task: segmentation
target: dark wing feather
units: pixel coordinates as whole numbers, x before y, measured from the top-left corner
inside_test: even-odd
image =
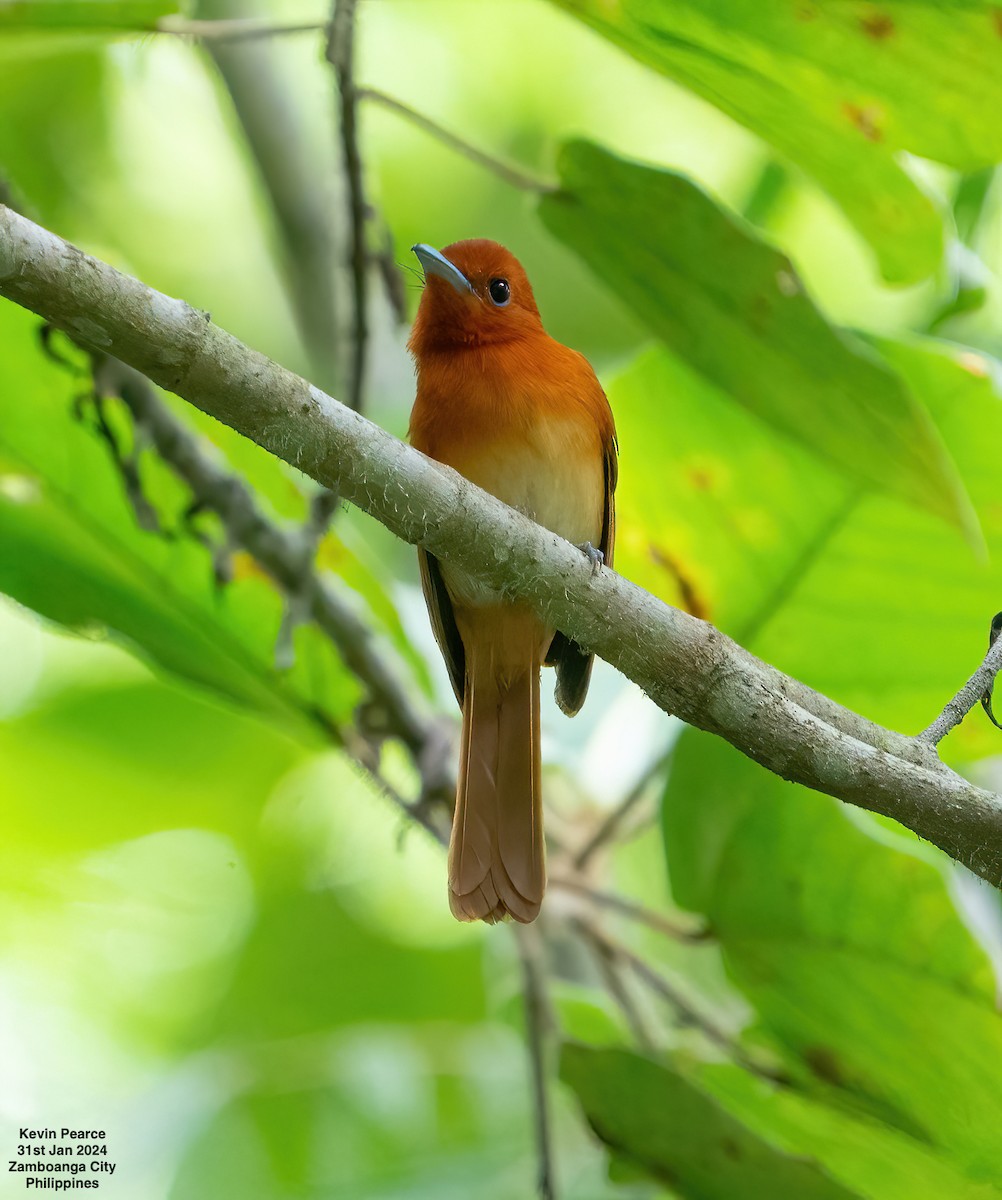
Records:
[[[558,631],[554,636],[547,654],[546,663],[555,667],[557,676],[555,695],[558,706],[567,716],[573,716],[579,711],[585,700],[590,680],[594,656],[585,653],[574,641]],[[605,502],[602,535],[599,547],[604,557],[604,565],[611,568],[613,564],[615,536],[615,510],[614,495],[618,477],[618,445],[614,436],[606,445],[604,461]]]
[[[462,708],[465,688],[465,650],[456,623],[451,601],[445,586],[437,559],[419,547],[418,556],[423,594],[429,614],[435,639],[442,653],[457,700]]]

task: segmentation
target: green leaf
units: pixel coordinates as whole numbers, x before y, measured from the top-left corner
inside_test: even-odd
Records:
[[[940,524],[875,496],[861,500],[829,536],[824,552],[814,555],[781,599],[751,645],[758,655],[883,724],[912,733],[925,727],[983,658],[991,618],[1002,606],[1002,513],[998,501],[997,439],[1002,438],[1002,409],[983,357],[934,343],[882,343],[879,348],[926,405],[965,481],[985,536],[989,559],[978,559]],[[999,752],[998,735],[978,709],[942,746],[944,756],[971,758]],[[832,647],[850,648],[852,653],[833,652]]]
[[[1002,439],[1002,410],[981,358],[932,343],[881,343],[879,347],[929,409],[970,491],[991,557],[983,562],[940,521],[880,496],[864,495],[795,444],[747,414],[661,349],[644,355],[608,387],[620,434],[621,458],[617,567],[643,587],[712,621],[768,661],[865,715],[908,733],[924,728],[982,658],[991,617],[1002,605],[1002,526],[995,447]],[[999,752],[998,734],[978,711],[943,744],[943,754],[971,758]]]
[[[577,253],[647,324],[651,331],[704,376],[761,419],[804,444],[853,479],[933,511],[972,534],[973,522],[961,484],[925,411],[900,380],[862,340],[829,324],[804,292],[788,260],[681,175],[621,159],[589,142],[567,143],[560,156],[561,191],[542,197],[539,213],[550,231]]]
[[[555,0],[563,7],[643,62],[690,89],[774,145],[784,156],[807,171],[834,199],[875,250],[884,277],[895,283],[912,283],[936,270],[942,250],[941,222],[931,202],[898,165],[896,154],[903,149],[967,170],[996,163],[1002,156],[1002,129],[994,116],[1002,107],[1002,72],[998,71],[999,22],[997,6],[984,0],[959,0],[953,3],[824,3],[814,0],[763,5],[750,0],[684,0],[670,5],[651,0]]]
[[[112,74],[106,54],[91,38],[0,36],[0,173],[19,204],[25,204],[27,213],[70,238],[78,234],[93,203],[83,207],[78,199],[82,190],[93,197],[107,180],[115,162],[109,143],[107,108]]]
[[[567,1043],[561,1055],[561,1076],[575,1091],[595,1132],[622,1158],[639,1162],[656,1178],[687,1196],[705,1200],[838,1200],[851,1200],[854,1195],[830,1178],[814,1163],[790,1154],[730,1115],[711,1095],[671,1067],[620,1049],[597,1049]]]
[[[0,309],[0,338],[6,349],[0,361],[0,573],[0,589],[51,620],[75,629],[108,628],[134,650],[173,672],[257,710],[293,720],[301,734],[348,718],[358,697],[358,686],[342,665],[330,642],[311,626],[301,626],[295,636],[296,660],[292,670],[280,672],[275,667],[275,645],[284,612],[284,598],[245,554],[234,557],[236,580],[222,589],[215,585],[209,551],[186,531],[182,517],[190,497],[164,465],[151,454],[141,457],[140,473],[147,496],[159,515],[160,533],[141,530],[110,455],[87,418],[75,419],[73,397],[82,384],[42,357],[37,340],[37,319],[9,304]],[[128,445],[128,432],[120,425],[119,434]]]
[[[15,718],[0,722],[0,757],[4,764],[0,785],[4,881],[35,851],[51,855],[76,854],[112,842],[141,837],[165,828],[189,827],[215,831],[243,842],[252,841],[260,816],[260,808],[276,781],[298,760],[299,747],[274,728],[266,729],[246,715],[180,689],[145,680],[133,684],[84,689],[67,694]],[[87,797],[100,797],[100,803],[87,802]]]
[[[575,1090],[593,1127],[619,1157],[642,1165],[651,1175],[671,1183],[684,1195],[702,1200],[741,1198],[857,1197],[865,1200],[996,1200],[1002,1194],[992,1186],[967,1180],[948,1162],[908,1136],[811,1101],[793,1090],[778,1087],[729,1064],[698,1066],[671,1059],[655,1060],[625,1051],[566,1045],[562,1057],[562,1075]]]
[[[776,433],[663,348],[643,353],[606,388],[616,417],[621,457],[617,501],[617,567],[634,582],[746,641],[775,609],[780,588],[794,584],[858,496],[858,490],[821,464],[802,446]]]
[[[790,1053],[800,1085],[822,1098],[837,1098],[862,1108],[954,1157],[977,1178],[990,1178],[997,1165],[997,1130],[1002,1117],[995,1066],[1002,1055],[1002,1019],[995,1007],[995,984],[990,962],[953,907],[942,855],[836,802],[771,776],[718,739],[688,730],[678,749],[664,804],[664,829],[673,891],[679,903],[706,913],[721,944],[730,974],[755,1007],[763,1025]]]
[[[0,32],[8,30],[89,31],[153,31],[161,17],[178,11],[178,5],[172,0],[7,0],[0,7]]]

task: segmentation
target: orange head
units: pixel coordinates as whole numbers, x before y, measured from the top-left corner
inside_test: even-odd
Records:
[[[502,343],[542,332],[542,326],[529,281],[520,263],[504,246],[487,239],[472,239],[452,244],[440,252],[427,245],[419,244],[412,247],[425,272],[425,286],[409,343],[412,353],[418,358],[429,352]]]

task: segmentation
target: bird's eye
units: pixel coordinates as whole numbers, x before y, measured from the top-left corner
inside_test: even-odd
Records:
[[[490,281],[488,288],[488,293],[491,300],[494,305],[500,307],[506,306],[510,300],[510,287],[506,279],[500,278],[495,278]]]

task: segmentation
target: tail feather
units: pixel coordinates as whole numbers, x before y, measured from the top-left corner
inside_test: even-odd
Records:
[[[463,732],[459,787],[449,855],[450,908],[457,919],[496,922],[510,916],[523,924],[532,921],[538,913],[545,887],[539,744],[539,661],[527,670],[501,683],[492,672],[478,672],[474,664],[468,664],[463,710]]]

